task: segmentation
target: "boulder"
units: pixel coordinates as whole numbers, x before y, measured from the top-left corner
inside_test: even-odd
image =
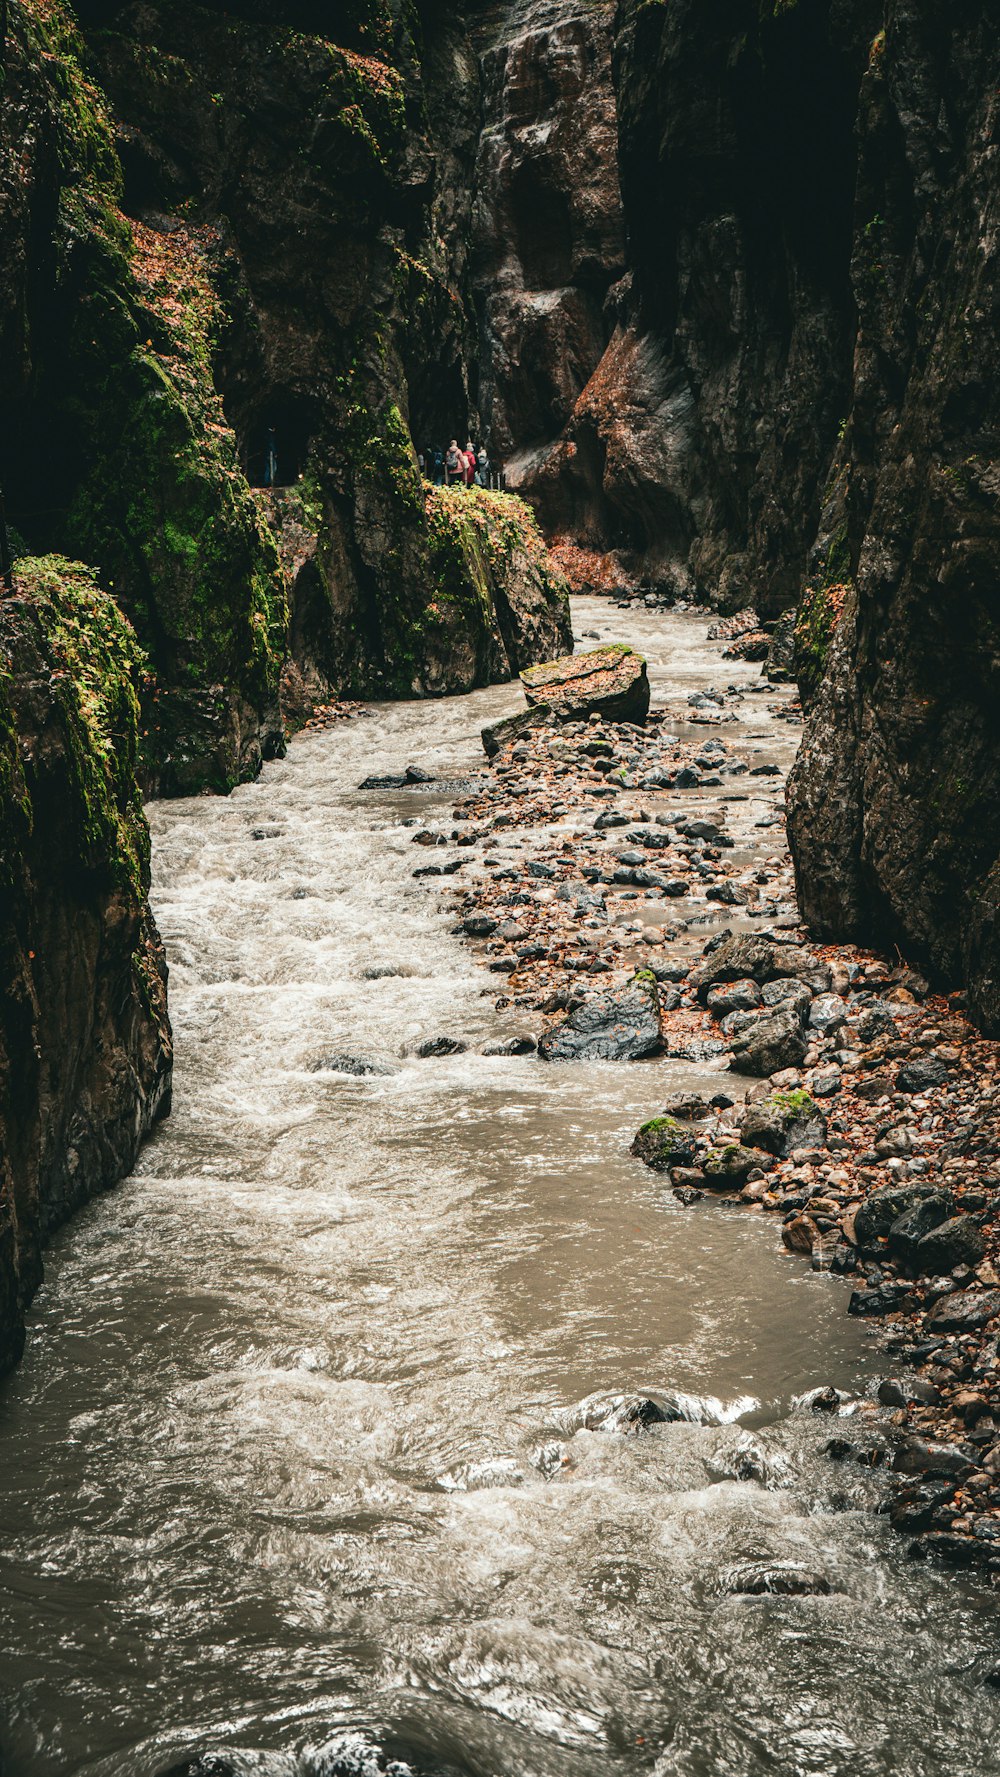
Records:
[[[939,1301],[927,1320],[928,1331],[933,1333],[951,1331],[965,1332],[978,1330],[1000,1314],[1000,1292],[976,1290],[947,1296]]]
[[[592,996],[572,1012],[565,1021],[547,1032],[539,1041],[539,1056],[548,1061],[592,1060],[628,1061],[656,1054],[662,1049],[659,995],[655,978],[650,971],[640,971],[625,987],[600,995]]]
[[[757,1017],[751,1027],[733,1039],[730,1070],[764,1078],[785,1068],[801,1066],[807,1051],[807,1041],[800,1018],[794,1009],[782,1007]]]
[[[809,1025],[824,1035],[832,1036],[842,1029],[846,1021],[846,1011],[844,1002],[836,993],[820,994],[812,1003],[808,1015]]]
[[[788,1251],[807,1255],[811,1253],[821,1237],[818,1225],[807,1214],[799,1214],[791,1218],[782,1228],[782,1241]]]
[[[761,1148],[776,1156],[786,1157],[798,1148],[820,1146],[825,1142],[827,1129],[826,1120],[808,1092],[802,1090],[774,1091],[763,1099],[749,1106],[740,1124],[740,1139],[744,1146]]]
[[[893,1472],[912,1475],[927,1474],[961,1476],[969,1473],[974,1465],[968,1456],[956,1446],[914,1436],[910,1436],[903,1440],[895,1452],[892,1463]]]
[[[761,991],[756,982],[749,978],[745,980],[723,983],[709,989],[706,998],[708,1008],[716,1017],[721,1018],[734,1011],[746,1011],[755,1009],[761,1005],[762,999]]]
[[[568,656],[525,669],[520,676],[529,706],[547,705],[560,719],[585,718],[596,713],[615,721],[644,722],[649,709],[650,691],[644,658],[626,644],[614,644],[581,654]]]
[[[481,734],[482,743],[488,758],[494,759],[504,746],[511,744],[523,735],[548,724],[551,718],[551,709],[547,703],[535,702],[532,707],[483,727]]]
[[[717,984],[751,979],[761,985],[781,977],[794,977],[800,980],[816,971],[816,963],[800,946],[781,944],[754,934],[735,934],[728,937],[691,973],[690,982],[704,1003],[707,998],[708,990]]]
[[[914,1095],[944,1084],[948,1080],[949,1070],[946,1063],[938,1057],[931,1055],[904,1063],[898,1070],[895,1083],[896,1091]]]
[[[432,1058],[449,1056],[465,1052],[468,1046],[464,1041],[444,1036],[426,1039],[417,1046],[414,1052],[418,1058]]]
[[[855,1233],[858,1245],[862,1247],[871,1246],[878,1239],[887,1236],[892,1225],[905,1215],[917,1204],[926,1198],[935,1199],[944,1195],[939,1187],[928,1181],[909,1181],[881,1187],[871,1193],[859,1207],[855,1220]],[[937,1219],[942,1220],[947,1212],[947,1207]]]
[[[952,1205],[951,1194],[945,1190],[930,1190],[914,1203],[891,1224],[887,1232],[888,1245],[892,1254],[907,1263],[911,1263],[921,1240],[949,1216]]]
[[[673,1116],[665,1115],[650,1120],[638,1129],[629,1151],[656,1172],[675,1166],[690,1166],[694,1161],[701,1145],[698,1135],[691,1125],[683,1123]]]
[[[703,1159],[702,1168],[706,1182],[714,1189],[735,1189],[741,1187],[751,1171],[760,1164],[759,1154],[734,1142],[723,1147],[710,1150]]]
[[[787,1006],[793,1007],[805,1023],[812,1003],[812,995],[809,988],[804,982],[794,978],[782,976],[764,984],[761,993],[764,1005],[770,1007]]]
[[[908,1262],[920,1276],[939,1275],[953,1270],[960,1265],[974,1267],[980,1263],[985,1253],[986,1243],[982,1231],[971,1216],[964,1214],[947,1219],[922,1237],[908,1256]]]
[[[394,1066],[378,1059],[343,1053],[335,1053],[319,1057],[309,1065],[311,1072],[333,1072],[357,1077],[374,1076],[388,1076],[394,1074],[397,1070]]]

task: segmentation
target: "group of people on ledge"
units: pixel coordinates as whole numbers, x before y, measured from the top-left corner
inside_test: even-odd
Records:
[[[501,469],[491,464],[485,443],[477,447],[470,439],[463,450],[455,438],[445,449],[438,447],[418,451],[418,462],[421,473],[436,486],[482,487],[503,490],[505,479]]]

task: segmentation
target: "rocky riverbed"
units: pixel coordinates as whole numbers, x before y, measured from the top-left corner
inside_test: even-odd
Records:
[[[537,729],[571,756],[546,758],[529,727],[491,767],[479,737],[525,708],[516,684],[453,698],[327,709],[252,786],[151,806],[154,908],[168,958],[176,1045],[174,1107],[121,1187],[90,1204],[52,1241],[21,1367],[3,1385],[0,1488],[0,1740],[6,1777],[369,1777],[389,1766],[433,1777],[941,1777],[994,1777],[1000,1651],[993,1596],[976,1575],[908,1557],[884,1510],[895,1485],[950,1487],[955,1476],[894,1478],[887,1456],[922,1422],[877,1395],[916,1376],[886,1346],[884,1321],[845,1312],[864,1276],[839,1277],[786,1248],[764,1199],[806,1195],[833,1154],[856,1068],[808,1058],[812,1035],[782,1109],[799,1114],[807,1090],[827,1122],[750,1106],[771,1145],[809,1135],[788,1157],[750,1139],[744,1097],[773,1083],[733,1072],[716,989],[691,977],[738,939],[797,963],[778,1011],[833,994],[830,959],[801,944],[782,841],[779,788],[798,741],[793,691],[706,639],[710,618],[581,600],[574,614],[583,649],[621,640],[648,657],[652,715],[644,727]],[[836,1180],[802,1206],[834,1253]],[[770,1005],[741,952],[738,999]],[[714,824],[718,839],[657,824],[656,813]],[[667,1114],[684,1147],[660,1168]],[[841,1093],[820,1094],[817,1069],[838,1065]],[[609,875],[649,870],[685,893]],[[727,883],[748,890],[744,904],[708,897]],[[745,1183],[714,1175],[745,1157]],[[620,1043],[643,1060],[605,1060]]]
[[[849,947],[812,944],[798,919],[783,820],[784,780],[800,717],[792,690],[766,681],[733,683],[723,636],[717,685],[662,703],[640,724],[584,712],[508,720],[485,734],[492,769],[453,808],[451,822],[413,823],[416,845],[450,848],[447,860],[415,867],[420,875],[460,874],[452,896],[459,929],[498,977],[497,1010],[516,1010],[525,1028],[497,1045],[513,1055],[537,1048],[541,1061],[636,1060],[654,1053],[693,1062],[719,1057],[726,1069],[714,1094],[684,1092],[652,1104],[631,1148],[695,1214],[709,1213],[715,1199],[781,1219],[780,1239],[791,1254],[849,1280],[844,1311],[873,1320],[882,1332],[887,1372],[846,1437],[831,1436],[831,1458],[891,1469],[894,1479],[887,1509],[917,1555],[983,1568],[1000,1582],[1000,1234],[995,1211],[1000,1172],[997,1046],[969,1026],[961,993],[942,997],[907,961]],[[789,745],[760,747],[753,723],[762,705],[785,725]],[[579,639],[583,649],[610,641],[615,618],[602,606],[601,625]],[[836,1416],[842,1402],[836,1390],[817,1391],[814,1409]]]

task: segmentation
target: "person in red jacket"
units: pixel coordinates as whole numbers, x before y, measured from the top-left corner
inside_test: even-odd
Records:
[[[476,469],[476,453],[474,444],[470,439],[467,443],[464,455],[465,466],[464,473],[464,481],[466,488],[471,488],[474,484]]]

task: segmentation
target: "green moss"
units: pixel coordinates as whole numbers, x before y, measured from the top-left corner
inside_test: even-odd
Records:
[[[651,1134],[659,1134],[681,1138],[688,1139],[687,1134],[678,1120],[670,1116],[662,1116],[650,1120],[641,1126],[638,1135]]]
[[[817,1105],[806,1089],[795,1089],[786,1091],[776,1091],[769,1095],[766,1103],[789,1122],[805,1119],[819,1113]]]
[[[53,556],[21,559],[17,572],[18,590],[31,598],[51,664],[49,690],[61,717],[65,752],[72,788],[63,813],[74,832],[79,861],[141,897],[148,883],[149,835],[136,782],[139,724],[139,690],[147,662],[134,633],[112,599],[100,590],[92,571],[82,564]],[[30,821],[25,790],[21,793],[22,815]],[[10,709],[5,697],[0,707]]]
[[[816,695],[825,672],[831,645],[848,588],[847,584],[833,584],[807,589],[800,604],[795,627],[795,672],[804,702],[808,704]]]

